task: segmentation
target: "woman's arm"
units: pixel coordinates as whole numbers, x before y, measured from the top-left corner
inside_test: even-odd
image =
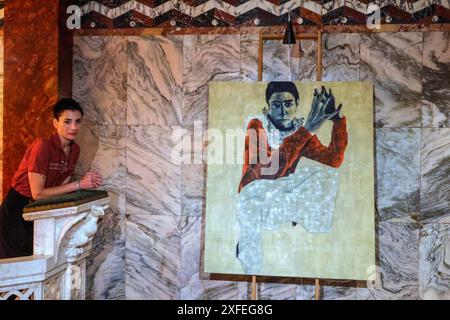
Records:
[[[49,188],[45,188],[46,176],[42,174],[33,172],[29,172],[28,175],[31,191],[32,197],[34,200],[38,200],[47,198],[59,195],[76,191],[80,188],[79,181],[74,182],[70,183],[66,183],[67,179],[63,185]]]
[[[61,186],[58,186],[49,188],[45,188],[46,176],[42,174],[33,172],[29,172],[28,174],[32,196],[33,200],[38,200],[72,192],[76,191],[80,189],[91,189],[96,188],[100,186],[102,182],[102,177],[97,171],[91,171],[84,175],[81,180],[69,183],[68,184],[69,178],[67,178]]]

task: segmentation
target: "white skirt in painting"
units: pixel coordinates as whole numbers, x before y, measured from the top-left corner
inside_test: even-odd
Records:
[[[331,231],[338,187],[338,170],[327,167],[298,167],[295,173],[275,180],[271,179],[255,180],[244,187],[238,196],[237,205],[237,217],[240,228],[240,235],[236,254],[246,274],[257,275],[261,270],[263,254],[261,240],[261,230],[275,230],[281,225],[287,223],[296,223],[302,227],[308,232],[315,233],[325,233]]]

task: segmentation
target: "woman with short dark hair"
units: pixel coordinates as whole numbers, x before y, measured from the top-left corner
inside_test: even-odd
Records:
[[[97,188],[102,182],[102,176],[97,171],[89,171],[81,180],[70,182],[81,149],[74,140],[79,131],[84,114],[82,108],[75,100],[66,98],[57,102],[53,109],[53,124],[57,132],[46,139],[37,139],[28,147],[18,169],[15,174],[10,188],[0,208],[0,259],[31,255],[33,254],[33,223],[24,220],[22,216],[23,208],[33,200],[43,199],[83,189]]]

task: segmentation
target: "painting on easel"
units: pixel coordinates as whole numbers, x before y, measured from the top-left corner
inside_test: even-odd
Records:
[[[293,82],[285,81],[264,83],[212,82],[209,87],[209,113],[208,130],[210,139],[207,151],[206,225],[205,232],[205,272],[214,273],[340,279],[367,280],[375,264],[373,130],[373,88],[369,82]]]

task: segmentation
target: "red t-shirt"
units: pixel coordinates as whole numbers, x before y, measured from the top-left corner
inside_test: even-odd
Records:
[[[60,138],[58,134],[54,134],[46,139],[36,139],[27,149],[17,171],[15,173],[11,187],[21,194],[27,197],[32,198],[31,190],[27,172],[33,172],[45,175],[46,179],[45,188],[60,186],[74,171],[75,167],[80,151],[79,145],[71,141],[69,154],[67,157],[62,147]]]
[[[239,193],[244,186],[255,180],[262,179],[275,179],[287,176],[295,171],[297,164],[302,156],[336,168],[340,166],[344,159],[344,155],[348,142],[348,136],[346,128],[346,117],[337,120],[333,120],[333,127],[329,146],[324,146],[319,140],[316,135],[311,135],[304,127],[300,127],[295,133],[285,138],[279,149],[279,168],[275,174],[266,175],[262,175],[261,168],[272,166],[271,159],[272,149],[269,145],[266,133],[260,120],[256,119],[252,119],[248,125],[245,141],[245,150],[242,176],[238,190]],[[251,130],[253,130],[258,140],[256,144],[263,149],[258,151],[256,148],[250,148],[250,142]],[[271,160],[266,164],[262,164],[259,158],[259,154],[265,155]]]

